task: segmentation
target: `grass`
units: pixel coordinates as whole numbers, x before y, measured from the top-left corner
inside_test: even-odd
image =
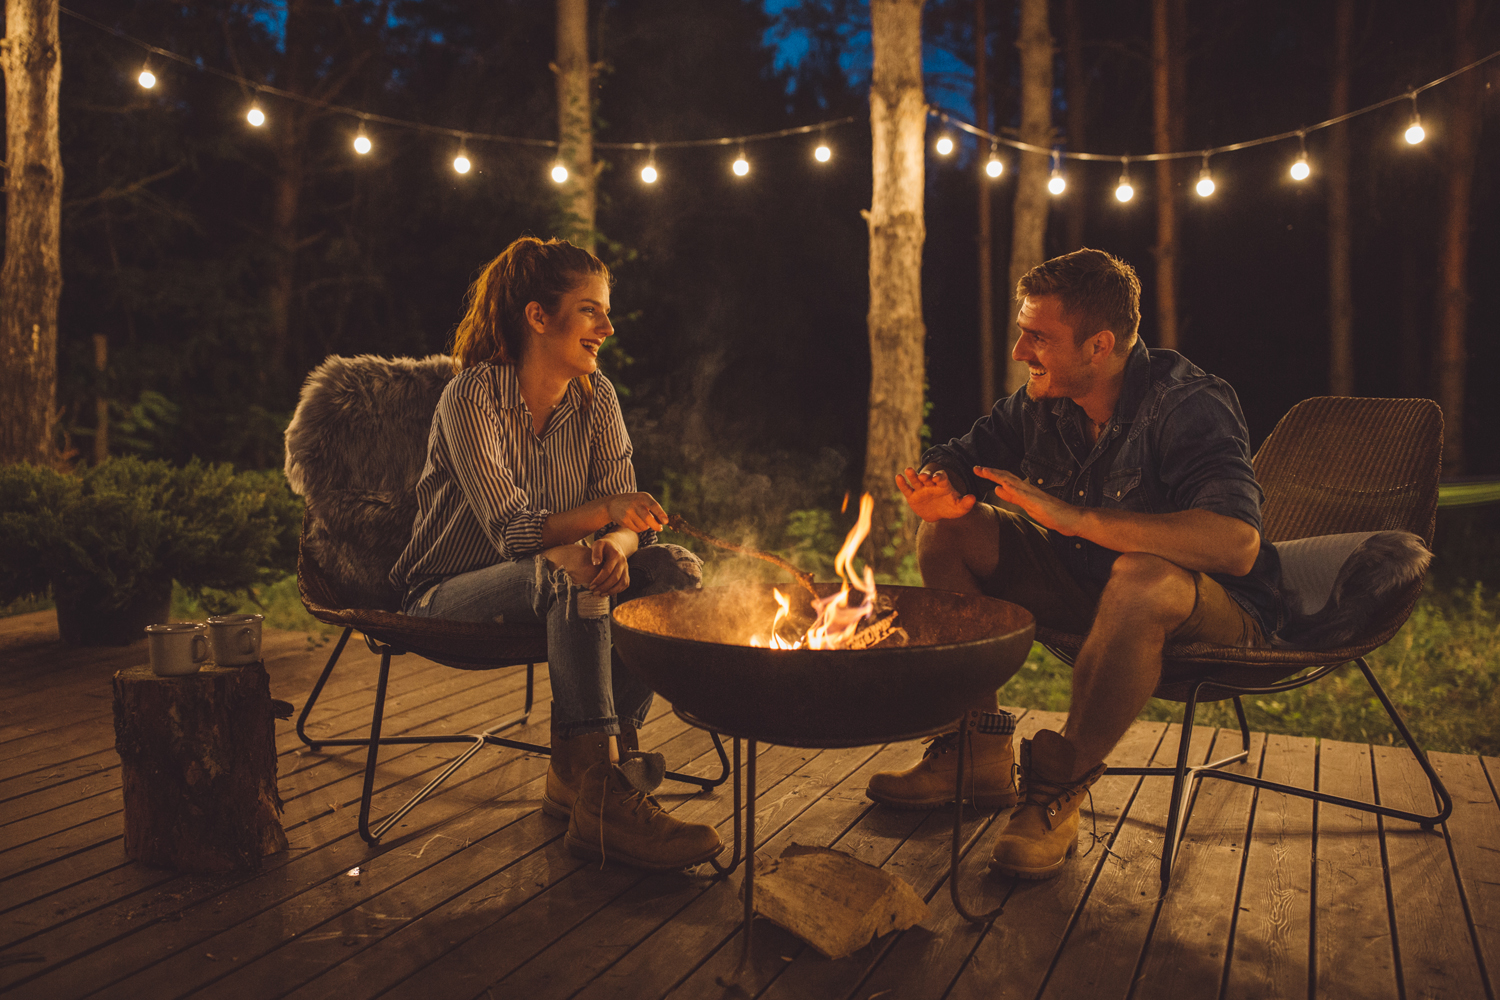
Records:
[[[1500,598],[1478,583],[1425,593],[1397,637],[1368,656],[1369,664],[1424,750],[1500,755]],[[1251,730],[1368,743],[1396,744],[1400,738],[1358,669],[1351,665],[1316,683],[1274,696],[1245,696],[1244,703]],[[1070,668],[1036,644],[1021,671],[999,692],[1003,704],[1065,712],[1070,701]],[[1204,725],[1237,726],[1230,701],[1199,705],[1196,722]],[[1184,705],[1153,698],[1140,718],[1180,723]]]

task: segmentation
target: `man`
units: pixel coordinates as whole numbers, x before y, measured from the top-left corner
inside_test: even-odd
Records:
[[[952,801],[958,752],[975,784],[965,792],[984,808],[1018,804],[996,845],[990,868],[1004,874],[1039,879],[1056,875],[1074,850],[1083,793],[1104,772],[1104,760],[1157,688],[1166,642],[1259,647],[1279,624],[1279,561],[1260,533],[1261,492],[1253,476],[1247,429],[1233,388],[1169,350],[1148,350],[1138,338],[1140,286],[1132,267],[1105,252],[1085,249],[1043,263],[1018,282],[1020,335],[1012,355],[1030,368],[1029,383],[976,422],[968,434],[925,452],[921,472],[908,468],[896,481],[909,506],[923,521],[918,534],[918,559],[925,586],[1001,598],[1029,608],[1041,626],[1087,636],[1073,667],[1071,705],[1063,733],[1044,730],[1021,745],[1020,768],[1025,797],[1017,791],[1011,736],[997,720],[994,698],[971,707],[971,743],[960,748],[956,732],[932,740],[921,762],[906,771],[875,774],[868,785],[871,799],[891,805],[923,809]],[[1024,512],[1025,517],[976,500],[991,483],[998,499]]]

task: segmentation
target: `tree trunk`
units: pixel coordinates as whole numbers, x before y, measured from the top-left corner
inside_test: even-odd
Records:
[[[1180,105],[1184,74],[1181,67],[1184,29],[1181,4],[1173,0],[1153,0],[1152,48],[1153,58],[1153,136],[1155,153],[1175,152],[1183,131]],[[1175,161],[1159,160],[1156,165],[1157,244],[1155,248],[1158,346],[1176,350],[1179,345],[1177,293],[1178,265],[1178,224],[1176,180],[1180,172]]]
[[[1353,309],[1350,251],[1351,235],[1349,171],[1350,155],[1348,125],[1344,123],[1330,127],[1326,168],[1328,192],[1329,318],[1330,394],[1342,396],[1352,395],[1354,390],[1352,343]],[[1335,10],[1333,77],[1330,117],[1340,117],[1349,110],[1349,101],[1353,0],[1338,0]]]
[[[1441,270],[1437,364],[1439,402],[1444,414],[1443,474],[1462,475],[1465,468],[1464,432],[1465,386],[1467,369],[1466,324],[1469,303],[1467,272],[1472,190],[1480,125],[1480,75],[1472,71],[1459,76],[1453,83],[1453,109],[1450,117]],[[1477,60],[1475,0],[1456,0],[1454,68],[1465,66]]]
[[[1067,144],[1071,150],[1086,151],[1086,112],[1088,84],[1083,65],[1079,0],[1065,0],[1064,11],[1064,43]],[[1072,251],[1083,247],[1087,200],[1081,197],[1070,198],[1067,210],[1067,226],[1066,249]]]
[[[93,447],[93,456],[95,464],[101,463],[108,458],[108,400],[106,392],[106,377],[108,358],[108,342],[105,334],[93,334],[93,340],[96,377],[95,398],[95,433]]]
[[[556,61],[553,67],[556,77],[559,139],[559,161],[568,171],[568,178],[560,187],[560,204],[564,218],[562,229],[564,235],[577,244],[592,250],[595,244],[595,187],[597,167],[593,159],[592,112],[592,72],[588,50],[588,0],[557,0],[557,38]]]
[[[875,563],[883,569],[892,569],[911,546],[913,523],[906,505],[896,502],[895,475],[918,458],[924,414],[925,357],[921,294],[921,269],[924,238],[925,99],[923,94],[920,31],[923,0],[871,0],[873,60],[870,96],[872,139],[872,205],[866,216],[870,235],[868,328],[871,354],[871,377],[864,487],[877,501],[872,527]]]
[[[306,176],[306,139],[310,110],[298,102],[283,101],[276,125],[274,145],[276,164],[273,193],[271,227],[272,264],[269,297],[269,323],[266,367],[261,373],[262,381],[278,387],[286,382],[291,333],[290,325],[296,288],[296,258],[299,247],[298,228],[299,203]],[[284,39],[286,75],[285,89],[307,95],[311,81],[310,59],[313,45],[307,0],[288,0]]]
[[[1023,142],[1045,147],[1053,143],[1052,104],[1054,46],[1048,25],[1048,0],[1021,0],[1017,47],[1020,53],[1021,113],[1019,137]],[[1019,156],[1014,205],[1009,288],[1013,289],[1026,271],[1043,262],[1050,196],[1047,186],[1051,163],[1047,154],[1024,151]],[[1007,364],[1006,393],[1013,393],[1026,384],[1029,374],[1026,365],[1011,358]],[[1007,345],[1013,345],[1020,335],[1011,309]]]
[[[24,461],[46,466],[53,461],[57,370],[57,314],[62,282],[60,255],[60,211],[63,176],[60,154],[58,119],[61,66],[57,0],[6,0],[7,37],[1,58],[6,78],[6,216],[4,264],[0,271],[0,464]]]
[[[988,413],[996,399],[996,379],[994,329],[994,293],[992,216],[990,187],[991,179],[985,172],[977,174],[978,186],[978,247],[980,388],[978,414]],[[975,0],[975,57],[974,104],[976,121],[980,128],[991,132],[988,86],[988,33],[986,21],[986,0]]]

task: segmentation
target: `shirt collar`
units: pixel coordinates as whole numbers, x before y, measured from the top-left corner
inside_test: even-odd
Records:
[[[513,364],[490,363],[494,380],[494,390],[498,408],[502,410],[521,410],[526,407],[520,390],[518,366]],[[570,379],[563,396],[549,419],[545,434],[549,434],[569,421],[580,408],[581,391],[574,380]]]
[[[1128,355],[1121,394],[1116,406],[1114,419],[1118,423],[1127,423],[1132,422],[1150,387],[1150,355],[1142,339],[1138,338]]]

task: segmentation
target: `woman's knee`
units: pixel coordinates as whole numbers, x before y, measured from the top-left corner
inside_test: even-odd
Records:
[[[628,561],[631,581],[629,597],[640,597],[675,590],[696,590],[702,587],[702,560],[686,548],[673,544],[661,543],[640,548]]]

